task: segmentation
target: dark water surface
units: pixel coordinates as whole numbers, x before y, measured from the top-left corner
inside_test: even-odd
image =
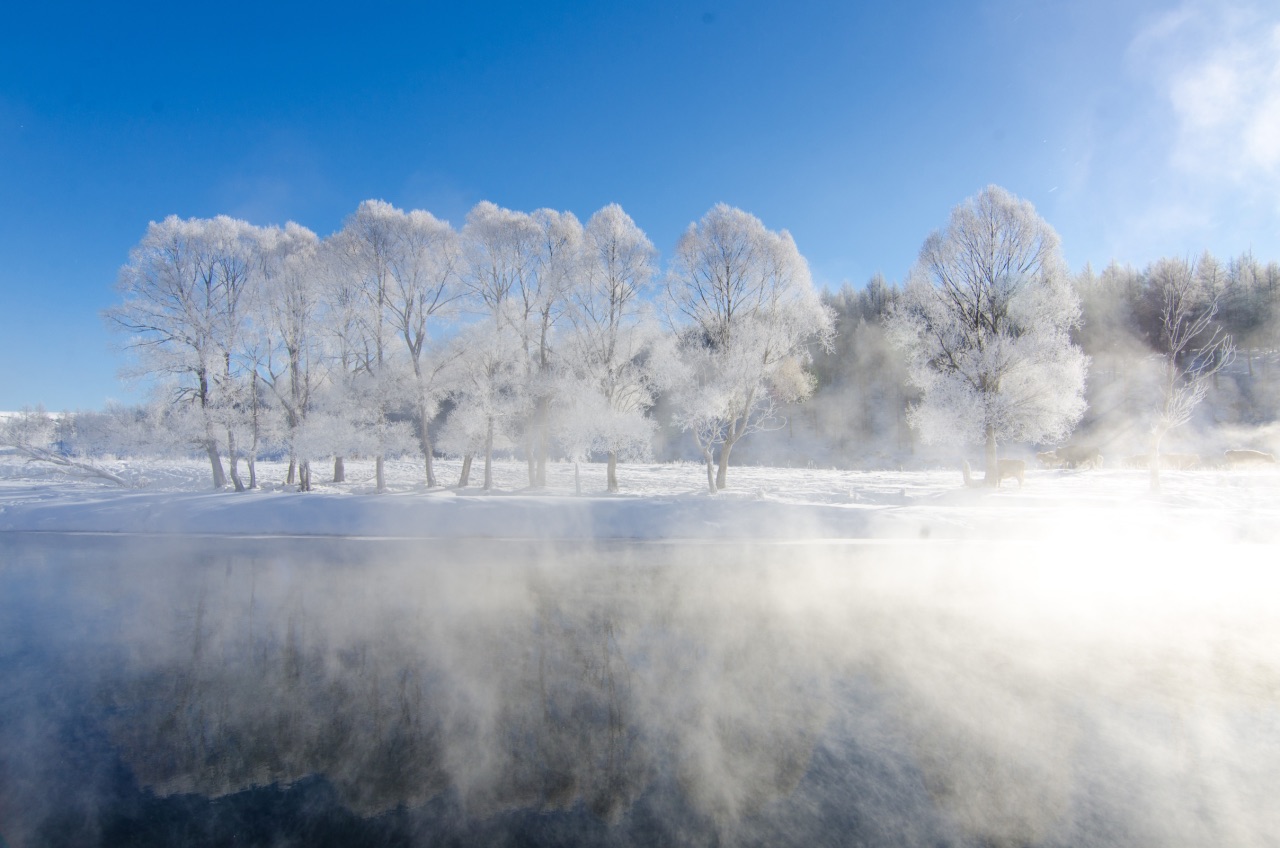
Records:
[[[1092,551],[1092,562],[1029,544],[769,544],[581,543],[0,534],[0,835],[10,845],[157,845],[1276,845],[1280,827],[1280,614],[1268,549],[1242,548],[1207,574],[1179,560],[1161,562],[1161,579]]]

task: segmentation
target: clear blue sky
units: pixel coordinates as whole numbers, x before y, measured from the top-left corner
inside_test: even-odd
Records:
[[[1031,201],[1060,234],[1071,267],[1213,251],[1224,257],[1250,248],[1262,259],[1280,258],[1280,5],[1271,0],[1177,3],[1131,0],[1028,2],[633,2],[624,3],[290,4],[15,3],[5,10],[0,43],[0,407],[92,408],[141,396],[115,377],[122,360],[98,314],[113,302],[116,273],[152,219],[227,214],[266,224],[295,220],[326,236],[366,197],[429,210],[459,226],[468,208],[484,198],[515,209],[566,208],[584,219],[607,202],[620,202],[667,256],[682,229],[720,200],[753,212],[771,228],[790,229],[821,285],[861,284],[874,272],[901,280],[929,232],[943,225],[952,206],[994,182]]]

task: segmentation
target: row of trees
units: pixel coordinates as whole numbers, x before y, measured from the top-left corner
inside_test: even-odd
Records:
[[[383,457],[415,452],[422,457],[425,482],[437,487],[433,456],[462,457],[461,486],[469,483],[473,457],[484,457],[484,485],[490,488],[495,450],[523,455],[531,487],[543,485],[550,456],[607,458],[609,489],[617,489],[617,461],[648,455],[661,424],[681,429],[704,462],[710,491],[725,487],[731,452],[747,433],[808,421],[811,436],[828,444],[824,461],[866,457],[866,444],[886,445],[898,458],[922,441],[984,445],[988,479],[996,480],[1001,443],[1059,443],[1083,420],[1093,439],[1115,440],[1102,426],[1108,418],[1140,423],[1149,455],[1158,456],[1164,436],[1187,421],[1241,346],[1251,383],[1257,355],[1275,346],[1280,265],[1261,265],[1247,255],[1223,264],[1210,257],[1160,260],[1141,271],[1114,264],[1102,272],[1068,273],[1055,231],[1026,202],[993,185],[955,208],[945,228],[929,236],[905,285],[878,278],[819,297],[793,240],[740,210],[717,205],[683,234],[665,272],[649,239],[617,205],[607,206],[582,224],[569,212],[521,213],[481,202],[459,231],[429,214],[368,200],[328,239],[297,225],[258,227],[225,217],[154,222],[119,275],[120,302],[106,317],[127,334],[137,373],[156,384],[171,447],[206,453],[215,486],[256,486],[255,458],[266,454],[290,457],[289,482],[308,490],[315,461],[332,459],[336,481],[344,478],[344,456],[374,457],[378,489],[385,488]],[[131,410],[115,410],[75,424],[80,429],[130,430]],[[1253,423],[1274,419],[1275,405],[1257,393],[1249,401]]]
[[[290,457],[289,481],[307,490],[315,460],[333,458],[335,480],[342,480],[346,455],[375,456],[377,487],[385,488],[383,457],[413,448],[422,456],[427,486],[439,485],[432,463],[437,450],[463,457],[461,485],[468,485],[473,456],[484,457],[484,487],[489,488],[494,450],[518,450],[527,460],[530,486],[545,485],[546,463],[555,448],[576,462],[594,453],[607,455],[609,488],[617,488],[617,459],[644,456],[651,442],[652,420],[646,415],[660,392],[670,398],[678,424],[693,435],[706,463],[709,489],[723,488],[732,447],[746,434],[770,425],[779,405],[805,398],[814,386],[805,369],[812,349],[830,343],[831,318],[789,233],[768,231],[755,216],[720,204],[682,235],[672,265],[661,275],[652,243],[618,205],[607,206],[583,225],[570,213],[545,209],[526,214],[481,202],[458,231],[423,210],[403,211],[381,201],[365,201],[337,233],[323,239],[302,226],[260,227],[228,217],[152,222],[118,279],[121,303],[107,312],[108,321],[127,333],[138,375],[154,380],[171,402],[172,432],[208,455],[214,487],[246,487],[238,466],[246,461],[249,488],[256,484],[255,458],[270,448]]]

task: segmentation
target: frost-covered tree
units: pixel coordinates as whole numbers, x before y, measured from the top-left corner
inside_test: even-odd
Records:
[[[529,217],[539,233],[532,273],[520,276],[520,323],[525,352],[527,381],[526,391],[530,401],[529,419],[526,428],[526,451],[529,464],[531,486],[545,486],[550,443],[550,406],[553,401],[555,385],[553,355],[556,327],[566,308],[570,289],[580,273],[583,227],[572,213],[539,208]]]
[[[1217,320],[1233,337],[1244,356],[1249,378],[1255,377],[1254,361],[1256,353],[1263,353],[1261,361],[1265,375],[1269,359],[1267,353],[1274,351],[1280,338],[1280,263],[1272,261],[1264,266],[1250,251],[1228,262]]]
[[[600,394],[585,387],[576,375],[566,372],[560,375],[565,384],[560,393],[562,400],[554,406],[553,427],[556,439],[568,460],[574,464],[575,490],[581,495],[580,463],[588,460],[592,453],[604,447],[604,434],[608,426],[605,422],[612,416],[605,400]]]
[[[1160,487],[1160,449],[1163,438],[1172,430],[1188,422],[1196,408],[1207,394],[1213,376],[1229,363],[1234,354],[1232,340],[1215,321],[1221,289],[1213,284],[1215,277],[1185,260],[1161,259],[1147,271],[1147,294],[1157,305],[1153,342],[1160,355],[1159,399],[1151,427],[1152,435],[1149,463],[1151,488],[1158,491]]]
[[[803,451],[795,460],[861,465],[871,462],[886,464],[911,444],[910,429],[906,422],[906,410],[913,393],[907,383],[905,367],[899,352],[888,343],[883,321],[898,296],[899,288],[887,282],[881,274],[875,274],[860,288],[845,282],[839,289],[823,293],[823,301],[834,313],[835,337],[829,350],[816,350],[811,371],[818,382],[812,401],[806,402],[802,414],[793,416],[788,424],[794,444]]]
[[[242,308],[256,244],[256,230],[247,223],[222,216],[212,219],[182,219],[172,215],[160,223],[152,222],[120,273],[116,287],[122,302],[104,313],[111,324],[130,335],[126,345],[138,358],[138,373],[174,388],[176,401],[193,405],[196,416],[179,416],[196,424],[190,437],[209,457],[214,487],[221,488],[227,484],[219,447],[225,435],[235,486],[243,489],[235,470],[236,449],[232,424],[240,403],[237,362],[245,316]]]
[[[353,357],[354,368],[346,388],[356,404],[351,408],[367,420],[375,437],[375,470],[377,491],[385,491],[385,455],[401,436],[391,417],[406,398],[407,369],[399,344],[407,344],[411,357],[410,367],[420,367],[426,323],[433,301],[433,287],[446,288],[436,277],[447,278],[435,265],[434,242],[440,240],[442,225],[427,213],[416,213],[414,219],[384,201],[366,200],[345,222],[342,230],[331,238],[340,273],[349,276],[351,297],[342,305],[354,319],[351,328],[357,332],[343,355]],[[428,440],[425,436],[427,476],[432,478]],[[420,432],[426,434],[426,422],[421,422]],[[381,444],[379,434],[390,440]],[[440,264],[451,268],[452,260]]]
[[[496,442],[514,433],[516,423],[529,424],[530,378],[536,374],[531,357],[537,350],[532,321],[537,314],[538,266],[544,231],[531,216],[496,206],[486,200],[470,210],[462,232],[467,307],[478,316],[481,326],[458,341],[467,352],[460,355],[466,367],[455,398],[456,406],[453,415],[483,418],[486,488],[491,485],[492,452]],[[530,484],[534,484],[536,468],[530,461]],[[464,455],[464,468],[470,465]],[[494,354],[504,357],[500,363]]]
[[[392,219],[379,201],[364,201],[344,223],[343,229],[331,237],[333,255],[337,260],[335,271],[348,277],[350,296],[343,305],[353,320],[349,328],[354,332],[344,356],[350,357],[353,368],[343,386],[350,413],[366,419],[360,423],[379,431],[384,428],[396,393],[395,376],[391,361],[393,333],[388,321],[387,309],[391,279],[390,265],[394,228]],[[374,446],[376,489],[385,491],[385,448]]]
[[[394,235],[389,262],[391,283],[387,293],[388,320],[402,343],[412,392],[412,413],[420,450],[424,458],[427,486],[437,486],[432,459],[433,450],[429,426],[448,390],[447,375],[450,358],[443,344],[443,334],[439,326],[450,320],[463,293],[460,271],[462,262],[458,235],[449,224],[420,209],[405,213],[383,204],[384,212],[391,216]]]
[[[670,381],[671,358],[648,306],[651,286],[656,270],[656,249],[620,206],[612,204],[594,214],[585,228],[578,281],[570,292],[568,310],[571,327],[561,347],[562,368],[569,378],[561,394],[566,398],[559,417],[560,441],[573,458],[569,445],[606,452],[608,491],[618,490],[616,466],[619,457],[643,457],[649,448],[652,424],[645,415],[655,402],[655,394]]]
[[[108,402],[103,410],[79,411],[70,416],[74,431],[68,443],[73,453],[80,456],[98,458],[115,458],[165,455],[164,417],[168,407],[155,404],[140,406],[125,405],[117,402]],[[183,444],[178,447],[182,453],[189,451],[191,445]]]
[[[315,396],[324,380],[324,354],[320,324],[323,313],[322,261],[319,238],[311,230],[291,222],[283,228],[273,227],[261,231],[256,273],[260,277],[251,301],[252,328],[251,341],[247,348],[258,381],[271,393],[280,415],[280,439],[288,450],[290,463],[286,483],[293,484],[296,475],[300,491],[311,490],[310,454],[299,452],[299,434],[313,408]]]
[[[12,448],[28,458],[29,462],[46,463],[67,474],[99,478],[123,486],[131,485],[119,476],[88,459],[75,456],[69,445],[66,430],[75,428],[73,417],[66,414],[56,417],[49,415],[41,405],[35,408],[27,408],[16,414],[0,417],[0,445]]]
[[[554,363],[555,333],[565,310],[569,290],[578,276],[583,227],[572,213],[541,209],[529,214],[505,209],[484,201],[471,210],[461,234],[466,265],[465,277],[471,310],[493,325],[495,333],[511,335],[518,341],[517,367],[509,376],[522,382],[517,393],[526,406],[509,421],[512,435],[523,445],[531,485],[544,485],[549,447],[549,411],[555,386]]]
[[[356,448],[358,437],[354,431],[356,419],[362,414],[359,384],[367,375],[369,351],[365,317],[366,301],[361,280],[349,273],[348,257],[341,233],[336,233],[321,242],[318,258],[321,295],[324,305],[321,325],[321,341],[327,377],[312,414],[323,420],[310,421],[306,440],[311,457],[333,456],[332,482],[345,482],[345,457],[362,452]]]
[[[997,448],[1002,441],[1055,441],[1067,436],[1082,414],[1087,359],[1069,337],[1080,316],[1079,301],[1068,280],[1056,232],[1035,211],[1032,205],[999,187],[990,186],[953,209],[947,227],[928,236],[910,278],[888,322],[891,337],[907,356],[910,379],[922,394],[908,416],[926,442],[985,443],[986,480],[991,486],[998,482]]]
[[[254,283],[253,268],[259,252],[261,231],[247,222],[225,216],[219,216],[205,221],[205,237],[210,253],[220,301],[214,338],[219,350],[220,365],[215,378],[219,387],[215,409],[227,440],[230,479],[237,492],[245,489],[237,468],[245,440],[256,442],[253,415],[257,407],[256,383],[244,357],[251,293]]]
[[[777,406],[806,398],[813,390],[813,381],[802,368],[810,359],[810,346],[830,344],[833,318],[814,288],[807,264],[787,231],[768,231],[758,217],[720,203],[689,228],[679,241],[666,284],[668,314],[680,337],[681,357],[688,366],[682,388],[673,393],[678,407],[676,422],[693,434],[706,464],[709,490],[724,489],[731,449],[744,435],[775,423]]]
[[[477,453],[484,455],[483,486],[486,491],[493,488],[492,463],[494,452],[512,446],[518,423],[528,407],[524,393],[524,361],[518,336],[488,321],[480,321],[465,328],[451,340],[452,351],[450,381],[453,387],[454,406],[445,424],[440,444],[446,451],[460,455],[464,463],[458,486],[465,487],[469,479],[472,456]]]

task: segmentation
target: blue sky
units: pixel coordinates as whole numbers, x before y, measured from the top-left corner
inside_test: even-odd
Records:
[[[229,214],[263,225],[295,220],[326,236],[367,197],[430,211],[457,224],[483,198],[518,210],[552,206],[585,217],[609,202],[619,202],[667,256],[683,228],[721,200],[754,213],[773,229],[790,229],[821,285],[861,284],[876,271],[901,280],[929,232],[943,225],[952,206],[994,182],[1029,200],[1059,232],[1071,267],[1213,251],[1224,258],[1250,248],[1262,259],[1280,259],[1280,8],[1271,0],[1052,2],[634,2],[625,3],[392,3],[376,5],[22,3],[2,14],[0,53],[0,407],[90,408],[142,396],[115,377],[123,361],[98,313],[115,301],[115,275],[151,219]]]

